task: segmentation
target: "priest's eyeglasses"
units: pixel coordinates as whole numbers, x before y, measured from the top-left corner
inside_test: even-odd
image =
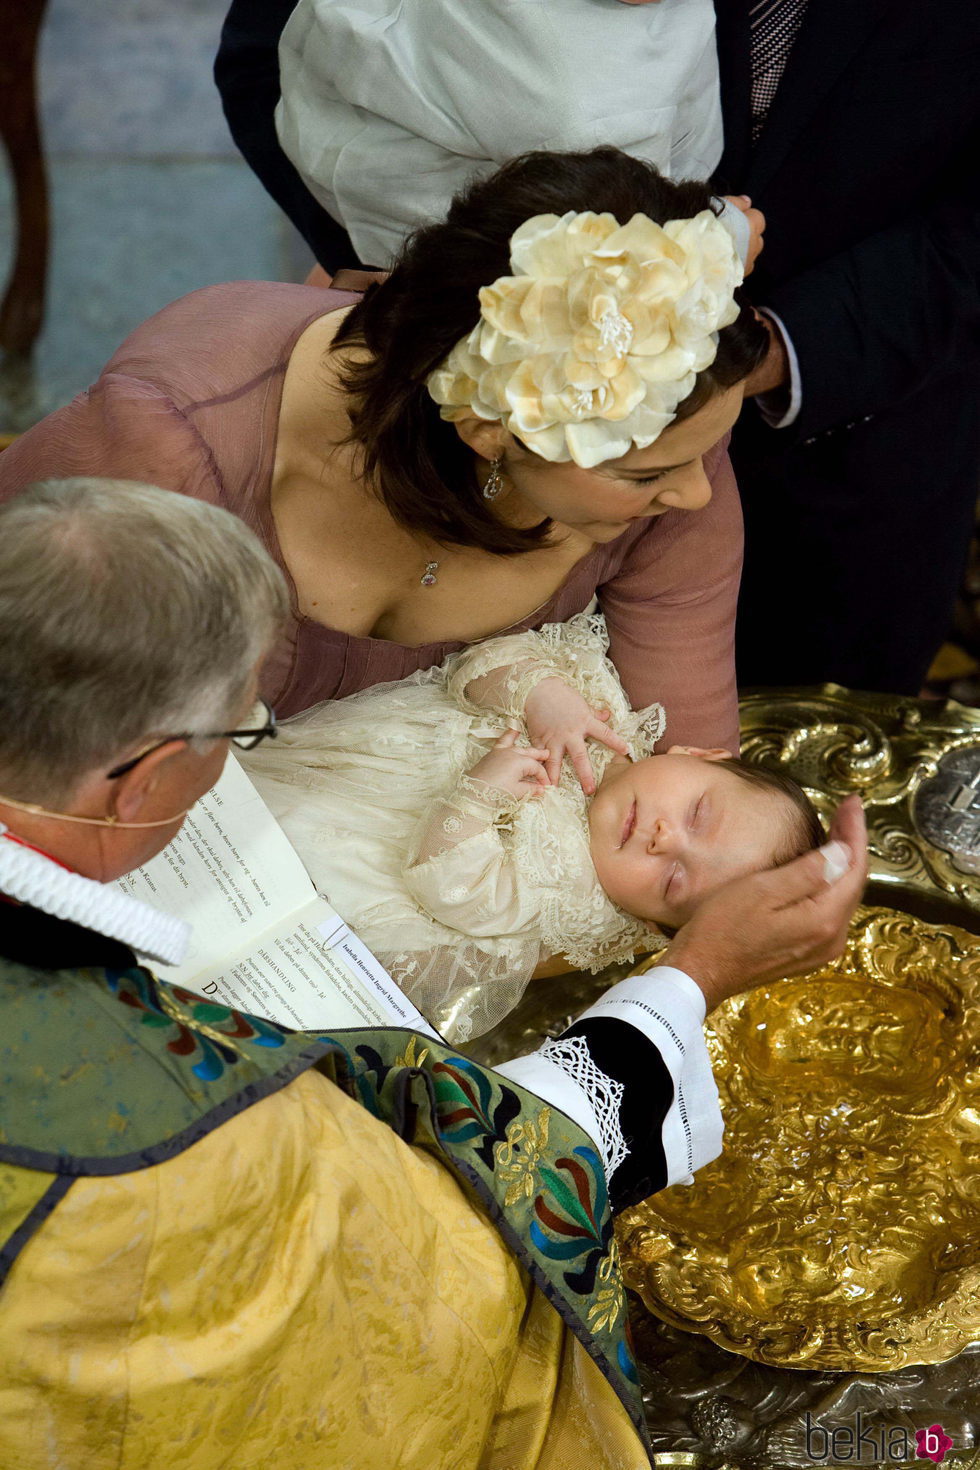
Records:
[[[237,730],[217,732],[201,732],[174,734],[157,741],[132,758],[116,766],[107,773],[109,779],[114,779],[122,776],[134,768],[149,755],[174,740],[206,740],[229,739],[238,749],[251,750],[267,738],[275,738],[278,732],[275,712],[265,700],[259,698],[249,713],[247,726]]]

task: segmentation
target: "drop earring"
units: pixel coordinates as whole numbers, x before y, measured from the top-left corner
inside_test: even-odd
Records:
[[[497,497],[503,489],[504,481],[501,471],[504,456],[500,455],[491,462],[489,475],[482,491],[483,498],[491,500]]]

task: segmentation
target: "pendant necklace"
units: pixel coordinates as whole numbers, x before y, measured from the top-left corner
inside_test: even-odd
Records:
[[[503,459],[502,455],[495,458],[490,464],[490,472],[482,491],[483,498],[487,500],[493,500],[499,495],[504,487],[504,480],[501,470]],[[420,579],[421,586],[430,587],[436,584],[439,562],[434,560],[426,563],[424,572]]]

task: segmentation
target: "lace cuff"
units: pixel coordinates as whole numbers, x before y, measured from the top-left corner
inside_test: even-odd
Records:
[[[504,789],[464,772],[458,779],[453,791],[444,801],[462,814],[481,817],[491,816],[495,823],[512,818],[520,807],[523,799]]]
[[[556,667],[543,663],[538,665],[514,666],[509,670],[500,672],[508,674],[505,713],[523,722],[526,718],[525,713],[528,698],[537,685],[549,678],[557,678],[570,687],[570,682],[565,674]]]
[[[437,801],[428,813],[417,842],[415,855],[408,866],[415,866],[442,856],[469,839],[491,828],[508,824],[520,806],[522,800],[507,791],[467,774],[462,774],[451,792]]]
[[[548,678],[559,678],[568,683],[567,676],[553,663],[528,658],[499,665],[475,677],[471,670],[462,670],[450,679],[450,692],[460,707],[473,714],[489,710],[524,722],[527,697],[538,684]]]
[[[659,966],[618,982],[562,1035],[531,1054],[500,1065],[496,1069],[576,1119],[594,1141],[605,1162],[614,1211],[671,1184],[691,1182],[694,1172],[721,1153],[723,1125],[702,1027],[705,1000],[691,978],[670,966]]]
[[[718,1156],[722,1149],[723,1125],[719,1102],[703,1031],[704,996],[689,976],[667,964],[629,976],[612,987],[578,1019],[585,1024],[592,1018],[621,1019],[642,1032],[656,1046],[675,1085],[674,1103],[664,1119],[663,1141],[667,1162],[669,1183],[691,1183],[695,1172]]]
[[[633,716],[616,671],[607,656],[608,639],[603,615],[583,612],[564,623],[543,625],[540,629],[488,639],[454,656],[446,663],[447,691],[456,704],[470,714],[490,710],[523,721],[527,698],[535,686],[545,678],[558,678],[582,695],[590,705],[609,707],[615,729],[636,727],[644,747],[662,734],[662,728],[654,730],[651,715],[663,716],[658,705]]]
[[[587,1040],[582,1035],[548,1040],[540,1049],[540,1055],[560,1068],[588,1098],[595,1121],[594,1130],[590,1130],[598,1146],[608,1181],[629,1153],[620,1123],[620,1108],[625,1090],[624,1084],[610,1077],[596,1066],[592,1058]]]

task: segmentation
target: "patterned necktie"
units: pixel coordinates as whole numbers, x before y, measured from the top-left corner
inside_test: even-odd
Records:
[[[751,97],[753,142],[758,140],[805,14],[807,0],[753,0],[749,8],[752,81]]]

